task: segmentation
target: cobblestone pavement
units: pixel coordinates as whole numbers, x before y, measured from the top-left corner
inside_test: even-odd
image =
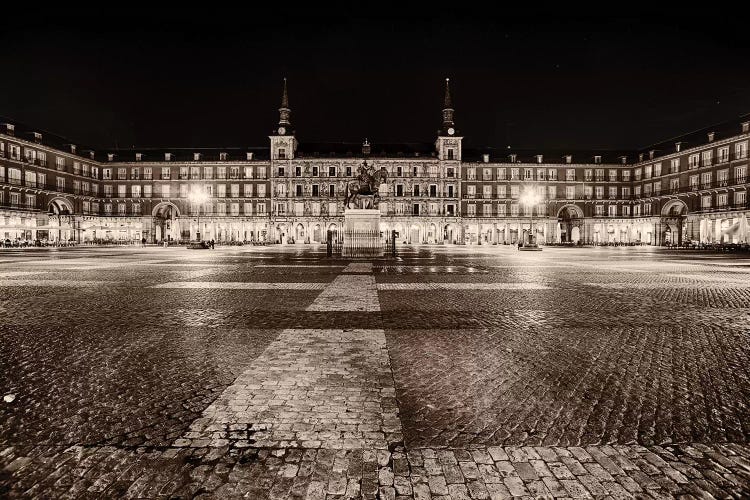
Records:
[[[13,396],[0,403],[0,498],[414,498],[418,499],[575,498],[743,498],[750,495],[750,259],[722,255],[670,252],[651,248],[547,249],[540,253],[521,253],[505,247],[403,249],[399,258],[352,262],[325,258],[324,249],[301,247],[243,247],[206,251],[154,248],[86,248],[34,251],[0,251],[0,396]]]

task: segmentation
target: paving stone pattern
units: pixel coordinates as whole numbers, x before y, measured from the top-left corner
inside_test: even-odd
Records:
[[[153,248],[83,248],[54,251],[0,251],[0,393],[16,395],[12,403],[0,403],[0,498],[194,498],[309,499],[683,498],[746,498],[750,493],[750,371],[750,260],[722,255],[670,252],[651,248],[550,249],[532,255],[503,247],[401,249],[399,258],[362,261],[327,259],[323,248],[294,246],[269,248],[235,247],[211,251]]]

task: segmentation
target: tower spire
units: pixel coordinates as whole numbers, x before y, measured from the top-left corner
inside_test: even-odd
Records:
[[[452,135],[455,133],[454,126],[453,115],[454,111],[450,91],[449,78],[445,78],[445,91],[444,102],[442,112],[443,121],[442,124],[442,133]]]
[[[287,131],[287,127],[291,125],[290,121],[291,109],[289,108],[289,104],[287,88],[287,80],[288,79],[284,78],[283,86],[283,90],[281,102],[281,106],[278,111],[279,111],[279,127],[278,131],[280,135],[284,135]]]

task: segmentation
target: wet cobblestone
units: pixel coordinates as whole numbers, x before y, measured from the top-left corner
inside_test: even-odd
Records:
[[[0,251],[0,392],[16,396],[12,403],[0,403],[0,498],[313,498],[444,499],[551,498],[745,498],[750,491],[749,404],[750,260],[694,253],[672,253],[650,249],[549,249],[531,256],[505,248],[404,249],[399,259],[379,259],[367,264],[325,258],[325,252],[296,248],[233,248],[201,253],[177,249],[72,249],[44,252]],[[284,380],[239,411],[270,418],[279,439],[256,439],[269,429],[226,428],[227,435],[201,442],[183,441],[229,388]],[[226,289],[228,282],[267,284],[310,283],[313,289],[260,286],[255,289]],[[214,288],[153,288],[163,283],[211,282]],[[378,399],[339,398],[349,390],[369,394],[378,387]],[[338,290],[356,285],[367,306]],[[356,330],[380,332],[350,343]],[[315,426],[315,417],[333,426],[334,434]],[[315,333],[335,330],[339,337],[315,339]],[[324,431],[310,442],[282,437],[311,435]],[[310,400],[321,403],[307,412],[298,411]],[[524,290],[524,282],[546,287]],[[376,357],[382,372],[368,366]],[[309,357],[308,343],[321,352]],[[282,365],[296,368],[281,376]]]

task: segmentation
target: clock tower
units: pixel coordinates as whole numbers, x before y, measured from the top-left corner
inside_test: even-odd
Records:
[[[444,161],[454,160],[461,161],[461,143],[462,139],[455,128],[453,118],[454,112],[448,78],[445,79],[445,91],[444,102],[442,112],[442,126],[438,133],[438,137],[436,141],[436,148],[439,160]]]
[[[287,87],[287,81],[284,77],[282,100],[279,110],[279,122],[273,132],[269,137],[271,142],[271,160],[286,160],[293,159],[297,148],[297,142],[292,129],[290,120],[291,110],[289,106]]]

